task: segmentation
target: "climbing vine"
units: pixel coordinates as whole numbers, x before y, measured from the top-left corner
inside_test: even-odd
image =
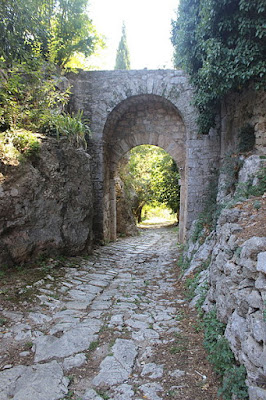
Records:
[[[232,90],[240,90],[248,85],[253,85],[256,89],[265,88],[266,80],[266,5],[264,0],[255,0],[251,1],[245,0],[181,0],[176,20],[172,22],[172,40],[175,50],[174,60],[176,67],[182,67],[190,74],[192,83],[196,89],[195,104],[199,112],[198,122],[201,133],[208,133],[209,129],[215,126],[215,116],[222,98]]]

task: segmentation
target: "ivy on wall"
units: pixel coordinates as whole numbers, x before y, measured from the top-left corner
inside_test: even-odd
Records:
[[[266,85],[266,4],[264,0],[180,0],[176,21],[172,21],[172,40],[175,50],[174,61],[176,67],[182,67],[191,77],[191,81],[196,90],[195,97],[195,104],[199,112],[198,120],[200,132],[207,134],[210,128],[215,126],[215,116],[222,98],[231,91],[240,90],[251,84],[257,89],[265,89]]]

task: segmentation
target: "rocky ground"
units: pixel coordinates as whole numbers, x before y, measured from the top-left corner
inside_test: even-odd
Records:
[[[17,274],[2,273],[1,281],[0,336],[0,400],[68,400],[139,400],[143,399],[154,400],[176,399],[189,400],[217,400],[217,378],[207,360],[202,344],[202,337],[194,311],[190,309],[185,298],[176,267],[177,250],[176,241],[177,235],[174,228],[146,229],[139,237],[123,239],[98,249],[89,258],[75,258],[49,263],[35,269],[17,270]]]

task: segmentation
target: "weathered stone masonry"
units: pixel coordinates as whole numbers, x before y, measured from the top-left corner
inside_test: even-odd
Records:
[[[83,109],[85,117],[89,118],[93,137],[90,144],[90,152],[92,156],[92,167],[94,191],[94,232],[99,239],[112,240],[116,238],[116,211],[115,174],[119,160],[133,147],[144,144],[150,144],[161,147],[171,155],[179,167],[181,175],[180,239],[184,240],[187,230],[201,209],[210,178],[218,166],[220,155],[220,139],[215,131],[211,131],[209,135],[199,136],[197,132],[196,119],[196,112],[191,103],[193,92],[188,82],[188,78],[182,71],[172,70],[133,70],[129,71],[83,71],[69,76],[72,86],[72,106],[75,111]]]
[[[65,139],[58,140],[51,138],[43,138],[41,150],[39,155],[34,162],[22,163],[16,166],[0,163],[1,180],[0,189],[0,266],[24,262],[43,253],[50,256],[60,253],[74,255],[90,251],[92,243],[92,222],[93,206],[90,162],[91,158],[84,149],[76,149]]]

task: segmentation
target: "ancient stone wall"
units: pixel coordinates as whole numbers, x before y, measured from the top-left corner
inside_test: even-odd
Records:
[[[81,72],[69,76],[72,86],[72,109],[76,111],[81,109],[90,120],[91,128],[93,136],[90,145],[93,168],[94,205],[95,209],[94,230],[97,234],[99,239],[112,240],[116,238],[116,214],[115,173],[119,161],[131,148],[143,144],[150,144],[159,146],[169,153],[177,163],[181,173],[180,239],[184,240],[187,230],[201,209],[210,178],[219,166],[220,142],[219,134],[213,130],[205,137],[199,136],[196,124],[196,111],[192,105],[193,92],[183,71],[171,70],[132,70],[130,71],[101,71]]]
[[[116,189],[116,198],[117,220],[117,234],[120,236],[134,236],[138,234],[138,228],[137,230],[135,219],[132,211],[133,201],[132,197],[133,193],[131,195],[127,193],[125,187],[124,183],[118,175],[115,179]]]
[[[250,89],[248,90],[244,90],[238,93],[231,94],[226,97],[222,104],[221,113],[221,154],[223,155],[227,152],[237,147],[238,136],[241,128],[245,126],[248,123],[254,127],[256,139],[255,146],[255,150],[257,154],[264,155],[266,154],[266,91],[255,91]]]
[[[266,267],[266,238],[265,234],[266,212],[266,193],[261,197],[252,197],[241,202],[235,200],[235,206],[228,205],[221,213],[215,230],[206,238],[204,242],[200,239],[194,243],[191,236],[185,256],[190,262],[184,278],[190,276],[203,269],[198,278],[199,285],[196,291],[196,297],[192,300],[192,305],[196,304],[203,294],[207,284],[209,288],[203,309],[206,313],[213,309],[217,310],[217,318],[226,325],[225,335],[237,361],[245,366],[247,371],[247,382],[249,389],[249,400],[262,400],[266,398],[265,384],[266,380]],[[253,185],[258,184],[257,174],[266,164],[264,158],[257,155],[252,155],[243,160],[243,165],[239,173],[238,184],[244,185],[251,181]],[[232,202],[232,197],[220,200]],[[195,229],[196,223],[191,229]]]
[[[0,196],[0,263],[7,264],[18,263],[43,253],[49,255],[61,253],[71,255],[75,255],[90,250],[92,243],[92,191],[90,157],[85,150],[73,148],[66,140],[56,141],[58,140],[44,138],[39,156],[32,162],[21,163],[17,166],[12,166],[1,163],[0,168],[1,175]]]
[[[222,213],[218,224],[216,244],[213,249],[209,277],[210,288],[204,308],[209,311],[210,307],[216,306],[218,319],[226,324],[225,335],[237,360],[247,368],[248,380],[250,399],[257,400],[266,398],[265,382],[266,374],[266,322],[265,317],[266,285],[266,237],[253,236],[245,240],[241,239],[241,211],[233,208]]]

